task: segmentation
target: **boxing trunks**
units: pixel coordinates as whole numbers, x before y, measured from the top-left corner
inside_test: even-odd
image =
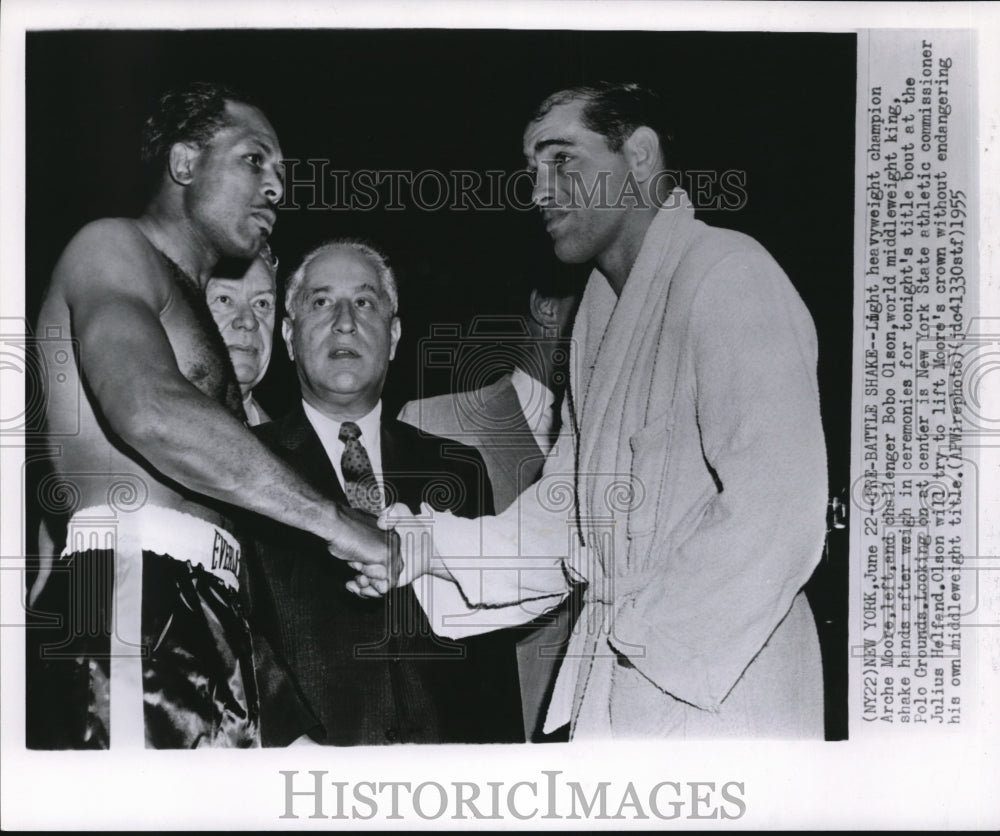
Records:
[[[149,506],[128,513],[101,506],[76,511],[68,525],[66,547],[28,615],[27,746],[42,749],[118,748],[259,747],[259,703],[249,628],[239,598],[240,545],[228,531],[204,520],[170,509]]]

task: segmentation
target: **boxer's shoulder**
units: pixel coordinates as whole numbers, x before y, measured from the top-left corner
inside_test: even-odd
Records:
[[[169,285],[170,275],[162,257],[144,234],[135,220],[124,218],[105,218],[89,223],[79,230],[65,248],[54,270],[52,280],[54,286],[71,296],[76,288],[91,294],[102,287],[109,289],[118,286],[141,292],[143,286],[157,298],[161,298]]]

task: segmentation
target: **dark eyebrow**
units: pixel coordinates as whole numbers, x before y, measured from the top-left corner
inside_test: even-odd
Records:
[[[562,147],[571,146],[575,143],[570,139],[558,138],[552,138],[550,139],[546,139],[536,142],[533,149],[535,153],[550,147],[557,146]]]
[[[245,140],[250,145],[255,146],[267,156],[277,159],[275,165],[283,165],[283,160],[279,157],[276,149],[269,141],[260,135],[252,132]]]
[[[254,142],[255,140],[268,155],[276,156],[275,149],[265,140],[258,137],[254,137]]]

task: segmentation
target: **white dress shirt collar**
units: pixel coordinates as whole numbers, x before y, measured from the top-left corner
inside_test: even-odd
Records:
[[[342,423],[323,414],[303,400],[303,406],[306,417],[316,432],[336,473],[340,486],[345,486],[341,466],[344,444],[339,438],[340,427]],[[376,479],[384,491],[383,472],[381,454],[381,401],[378,401],[373,410],[353,423],[357,424],[361,431],[360,441],[368,453]]]
[[[266,422],[269,420],[266,415],[254,399],[251,391],[243,400],[243,405],[249,426],[254,427]]]

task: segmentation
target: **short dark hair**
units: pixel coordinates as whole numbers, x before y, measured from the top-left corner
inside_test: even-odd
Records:
[[[226,115],[226,102],[240,102],[257,107],[247,96],[227,86],[213,82],[195,82],[166,91],[160,98],[154,111],[145,122],[142,137],[141,157],[150,186],[158,183],[166,168],[171,147],[178,142],[189,143],[200,148],[205,146],[229,121]]]
[[[537,122],[546,116],[554,107],[577,101],[585,102],[580,115],[584,127],[604,137],[610,150],[614,152],[620,152],[626,139],[638,128],[644,126],[651,128],[658,136],[661,153],[665,159],[668,148],[673,141],[673,132],[668,123],[663,104],[657,93],[649,88],[633,83],[599,81],[592,84],[575,86],[558,91],[547,97],[537,108],[531,120]]]

